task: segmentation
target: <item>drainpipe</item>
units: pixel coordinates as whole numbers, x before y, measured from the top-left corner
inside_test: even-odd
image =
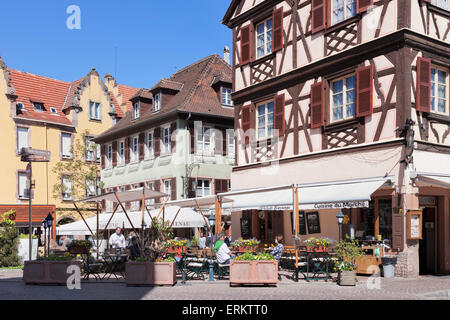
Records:
[[[185,199],[189,198],[188,197],[188,156],[190,155],[189,140],[190,142],[189,135],[188,122],[192,115],[190,112],[187,118],[186,117],[185,126],[186,145],[185,160],[185,174],[184,189]]]

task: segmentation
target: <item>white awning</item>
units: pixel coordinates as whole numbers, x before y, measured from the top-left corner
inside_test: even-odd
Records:
[[[100,202],[104,200],[109,201],[117,202],[115,194],[119,198],[121,202],[125,202],[136,201],[142,200],[143,189],[144,189],[144,195],[145,199],[153,199],[160,198],[168,196],[167,194],[145,188],[140,188],[139,188],[121,192],[112,192],[108,193],[98,196],[88,198],[75,202]]]
[[[413,172],[411,175],[411,179],[415,179],[416,183],[419,187],[432,186],[446,188],[450,188],[450,175],[442,175],[426,173],[417,173]]]
[[[208,196],[199,198],[184,199],[180,200],[168,201],[165,206],[175,206],[182,207],[197,208],[197,203],[200,208],[209,208],[214,205],[216,200],[216,196],[214,195],[210,195],[212,196]],[[229,203],[234,201],[231,199],[226,198],[222,198],[222,203]]]
[[[381,178],[364,179],[300,185],[294,185],[298,188],[299,200],[299,209],[304,210],[368,207],[371,196],[374,192],[391,180],[390,176]],[[278,186],[280,187],[241,190],[218,194],[221,196],[234,200],[233,207],[233,211],[237,211],[254,209],[263,210],[292,210],[293,198],[293,185]],[[229,208],[232,204],[224,204],[222,208]]]
[[[172,228],[186,228],[205,227],[205,221],[201,215],[201,214],[189,208],[182,208],[174,206],[164,208],[164,220],[172,223],[176,215],[175,223],[173,223]],[[90,232],[83,220],[57,227],[57,235],[90,235]],[[107,227],[108,230],[113,230],[119,227],[127,229],[131,229],[132,228],[124,212],[116,212]],[[134,211],[132,212],[128,212],[128,216],[136,229],[140,229],[142,226],[142,211]],[[99,214],[99,228],[100,232],[103,231],[113,213]],[[97,217],[93,215],[92,217],[85,219],[94,234],[97,229]],[[151,220],[147,212],[145,212],[144,219],[147,228],[151,225]],[[159,213],[159,209],[150,211],[150,215],[155,219]],[[159,217],[161,221],[163,217],[163,213],[162,212]],[[177,216],[178,209],[180,211]]]

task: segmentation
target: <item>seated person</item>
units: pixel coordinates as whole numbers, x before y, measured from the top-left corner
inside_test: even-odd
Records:
[[[128,248],[130,251],[130,260],[135,261],[141,254],[141,252],[140,247],[138,242],[137,237],[133,236],[131,240],[131,244]]]
[[[273,249],[270,254],[277,260],[279,260],[280,259],[284,249],[284,247],[282,243],[283,239],[283,236],[279,235],[275,237],[275,246]]]
[[[231,259],[230,253],[231,253],[227,245],[224,241],[226,236],[223,232],[219,236],[219,240],[216,241],[214,248],[216,252],[216,256],[218,263],[223,264],[229,264]]]

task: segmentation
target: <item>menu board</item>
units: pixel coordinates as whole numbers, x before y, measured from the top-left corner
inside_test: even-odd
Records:
[[[422,239],[422,211],[409,211],[407,215],[407,225],[408,239]]]
[[[240,219],[241,234],[242,238],[246,239],[251,238],[250,224],[250,220],[247,218],[244,217]]]

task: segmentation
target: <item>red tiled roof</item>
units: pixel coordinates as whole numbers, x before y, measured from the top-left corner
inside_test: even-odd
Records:
[[[71,125],[70,121],[64,114],[62,110],[70,85],[68,82],[48,78],[11,69],[8,69],[11,75],[11,80],[16,90],[17,98],[17,102],[22,102],[26,110],[22,111],[23,112],[16,117],[41,121],[57,123],[67,125]],[[43,103],[45,110],[41,112],[35,110],[33,102]],[[49,109],[53,107],[57,110],[57,114],[52,114]]]
[[[167,79],[162,79],[151,89],[150,90],[152,91],[159,88],[168,89],[172,90],[179,91],[183,88],[183,84],[179,82],[174,81]]]
[[[117,115],[119,118],[123,118],[124,114],[112,92],[109,92],[109,94],[114,104],[116,111]]]
[[[122,104],[126,104],[126,111],[131,111],[133,106],[131,101],[130,100],[138,91],[139,89],[127,86],[121,84],[117,84],[119,93],[120,94],[122,95]]]

